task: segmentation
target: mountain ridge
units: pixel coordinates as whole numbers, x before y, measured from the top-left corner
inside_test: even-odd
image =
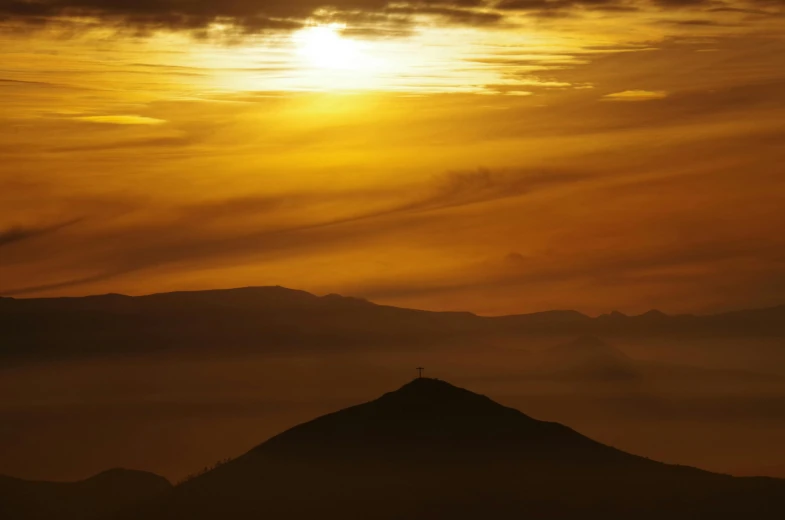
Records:
[[[246,286],[227,288],[183,290],[149,293],[140,295],[128,295],[120,293],[110,293],[76,296],[38,297],[22,298],[0,295],[0,301],[29,302],[64,302],[111,300],[150,300],[177,296],[198,295],[210,295],[253,292],[255,291],[276,292],[280,294],[299,295],[305,300],[337,301],[354,302],[377,307],[383,307],[434,314],[452,314],[471,315],[479,318],[500,319],[546,316],[577,319],[636,318],[697,318],[717,316],[731,316],[753,313],[785,312],[785,303],[771,306],[748,308],[702,314],[687,313],[669,314],[654,308],[639,314],[627,314],[616,310],[594,316],[572,309],[552,309],[522,313],[495,315],[483,315],[468,311],[441,311],[403,307],[377,303],[365,298],[335,293],[328,293],[320,296],[310,292],[278,285],[269,286]]]
[[[434,345],[465,345],[480,341],[506,340],[531,336],[575,336],[594,335],[604,337],[666,336],[692,338],[711,337],[785,337],[785,306],[705,316],[681,315],[669,316],[655,311],[636,316],[604,315],[593,318],[575,311],[553,311],[497,317],[480,316],[467,312],[438,312],[379,305],[363,299],[334,295],[317,296],[307,292],[274,286],[160,293],[143,296],[105,295],[63,298],[0,299],[0,358],[25,360],[79,357],[185,349],[210,349],[218,345],[227,350],[349,349],[406,345],[413,349],[429,348]]]
[[[598,515],[608,519],[639,518],[737,518],[741,511],[752,514],[785,512],[785,481],[737,478],[649,460],[597,442],[562,424],[540,421],[479,394],[430,378],[421,378],[370,401],[315,418],[278,434],[236,459],[180,485],[156,503],[121,516],[122,520],[178,518],[246,518],[263,514],[280,519],[303,520],[311,518],[382,519],[439,519],[499,518],[523,514],[540,518],[575,519]]]
[[[103,518],[119,511],[148,501],[172,489],[172,485],[165,478],[150,472],[120,468],[113,468],[79,481],[61,482],[21,479],[0,474],[0,517],[12,520],[47,520],[53,518],[64,520],[82,520]]]

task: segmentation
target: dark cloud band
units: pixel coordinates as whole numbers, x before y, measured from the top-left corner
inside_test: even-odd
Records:
[[[289,29],[301,26],[304,20],[320,12],[353,13],[374,12],[393,15],[407,12],[411,14],[433,14],[461,23],[486,23],[501,16],[472,10],[485,5],[485,0],[411,0],[407,2],[392,2],[387,0],[33,0],[0,0],[0,21],[11,21],[37,23],[68,17],[82,17],[95,18],[109,24],[151,28],[194,29],[205,28],[216,22],[228,23],[248,30]]]
[[[726,2],[715,0],[406,0],[402,1],[392,0],[0,0],[0,22],[39,24],[67,18],[85,18],[96,19],[107,25],[148,29],[195,30],[204,29],[217,22],[225,23],[248,32],[297,29],[310,17],[340,19],[344,17],[355,19],[364,14],[373,14],[377,17],[396,19],[426,16],[438,18],[446,24],[461,25],[486,25],[500,22],[511,13],[522,12],[535,16],[556,15],[578,10],[621,12],[638,10],[645,7],[665,10],[690,8],[695,9],[724,9],[746,11],[752,8],[779,8],[784,3],[780,0],[751,0],[736,2]]]

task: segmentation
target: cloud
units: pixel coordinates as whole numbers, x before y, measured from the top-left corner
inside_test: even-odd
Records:
[[[17,242],[27,240],[49,234],[79,222],[82,219],[74,219],[48,226],[35,227],[13,226],[0,231],[0,247],[7,246]]]
[[[435,183],[426,196],[403,207],[401,209],[424,210],[442,209],[519,196],[551,187],[587,180],[590,176],[585,173],[549,171],[495,171],[484,168],[473,170],[457,171],[449,172],[437,178]]]
[[[748,214],[766,206],[750,200],[778,194],[777,165],[782,163],[781,133],[764,136],[762,130],[782,124],[781,42],[748,38],[712,42],[718,53],[695,53],[706,43],[659,43],[656,51],[605,54],[578,69],[553,72],[564,83],[594,82],[600,92],[555,92],[543,108],[524,102],[503,113],[479,110],[477,98],[457,96],[402,97],[356,108],[363,115],[305,120],[292,100],[269,101],[269,105],[178,104],[156,106],[154,114],[171,121],[184,136],[153,136],[124,141],[104,126],[81,124],[79,133],[65,117],[41,118],[30,132],[38,130],[45,153],[24,157],[41,161],[35,175],[13,175],[43,186],[16,195],[0,188],[9,222],[48,222],[50,207],[60,215],[83,214],[85,204],[68,198],[88,190],[109,205],[115,194],[129,192],[144,199],[127,216],[102,218],[113,210],[97,209],[84,226],[3,249],[0,259],[4,289],[38,287],[40,293],[67,294],[68,288],[129,291],[271,282],[307,288],[329,283],[340,293],[353,283],[404,285],[439,280],[443,268],[477,261],[477,255],[500,256],[519,250],[524,269],[528,261],[533,279],[516,272],[513,279],[540,285],[535,292],[568,303],[595,291],[580,286],[594,274],[571,276],[574,266],[560,265],[567,256],[584,265],[605,263],[591,257],[595,251],[614,251],[666,232],[687,243],[703,236],[706,230],[685,234],[685,225],[664,220],[673,207],[696,206],[726,168],[758,176],[711,196],[736,209],[748,229],[768,229],[782,214],[770,200],[771,219]],[[597,171],[632,183],[638,174],[673,176],[709,171],[704,184],[674,191],[675,203],[657,187],[639,190],[660,204],[651,208],[632,195],[593,190]],[[672,93],[665,103],[597,103],[600,95],[637,87]],[[485,305],[511,281],[494,284],[483,278],[470,288],[478,303],[464,300],[465,309]],[[633,291],[658,273],[683,266],[655,265],[622,271]],[[543,302],[524,303],[520,286],[517,302],[505,301],[497,309],[549,307]],[[423,295],[424,306],[436,307],[451,299],[435,289]],[[78,158],[49,153],[55,148],[89,151]],[[664,280],[661,290],[692,282],[673,277]],[[436,163],[449,172],[422,181]],[[719,208],[695,208],[695,215],[721,215]],[[576,282],[572,292],[558,291],[560,283]],[[41,209],[26,208],[33,199],[47,202]],[[593,221],[594,215],[614,215],[613,221]],[[706,298],[724,299],[718,291],[706,290]],[[63,133],[85,134],[71,140],[62,143]],[[100,107],[90,113],[125,113]],[[626,240],[607,243],[614,232]],[[633,265],[637,257],[630,254],[622,264]],[[494,167],[472,169],[480,160]],[[533,263],[539,258],[553,270]]]
[[[88,247],[75,256],[73,270],[80,274],[67,279],[21,286],[4,286],[0,290],[4,295],[22,295],[74,287],[107,280],[131,273],[186,264],[205,266],[227,261],[242,262],[255,256],[270,260],[349,248],[358,244],[448,218],[443,212],[477,204],[506,199],[586,180],[587,174],[568,172],[496,171],[477,169],[437,175],[421,185],[417,191],[403,190],[396,193],[375,190],[326,194],[316,192],[285,195],[252,196],[197,203],[178,207],[131,225],[120,225],[110,222],[107,227],[90,230]],[[335,208],[341,208],[343,215],[334,215]]]
[[[605,95],[604,99],[612,101],[623,101],[628,102],[657,100],[666,98],[668,94],[664,91],[632,90],[628,90],[620,92]]]
[[[785,15],[785,13],[763,9],[753,8],[735,7],[724,5],[726,6],[714,7],[706,10],[707,12],[718,13],[736,13],[768,17],[777,17]],[[767,4],[763,2],[759,2],[762,7],[776,7],[776,3],[770,2]]]
[[[683,9],[690,8],[707,6],[716,4],[715,0],[652,0],[652,3],[662,8]]]
[[[747,3],[724,4],[710,0],[404,0],[235,0],[231,1],[207,0],[193,0],[185,2],[178,0],[0,0],[0,22],[16,22],[33,26],[43,26],[54,21],[69,25],[71,31],[90,29],[94,24],[74,23],[76,19],[98,21],[105,27],[128,28],[141,32],[160,30],[181,30],[204,35],[218,23],[229,34],[242,34],[269,31],[289,31],[301,28],[310,20],[348,21],[355,25],[351,30],[371,34],[378,30],[380,35],[408,34],[402,27],[416,24],[418,17],[426,16],[437,19],[443,24],[478,26],[497,24],[516,12],[545,17],[558,17],[588,11],[625,13],[654,8],[662,10],[693,10],[711,6],[744,12],[751,6],[776,9],[777,4],[770,0],[753,0]]]
[[[729,27],[734,25],[732,24],[725,23],[714,20],[704,19],[682,19],[680,20],[663,20],[661,23],[680,26],[705,27]]]
[[[286,16],[308,14],[308,4],[314,5],[310,0],[289,2],[265,2],[261,5],[255,1],[224,2],[207,0],[198,0],[190,2],[180,2],[176,0],[163,0],[139,2],[134,0],[45,0],[34,2],[23,0],[0,0],[0,18],[19,20],[31,23],[38,23],[61,17],[87,17],[100,19],[105,23],[139,28],[182,29],[200,29],[222,20],[228,20],[250,30],[275,29],[291,29],[302,25],[292,20],[286,20]],[[276,17],[276,12],[284,17]]]
[[[544,17],[565,16],[571,11],[589,10],[593,11],[610,12],[634,12],[639,10],[639,6],[620,0],[502,0],[496,4],[496,8],[505,11],[520,11],[535,15]]]
[[[446,22],[458,25],[465,25],[476,26],[491,25],[499,23],[504,19],[504,15],[498,11],[477,10],[450,6],[408,5],[401,6],[397,5],[384,10],[387,12],[395,14],[420,15],[430,15],[441,19]]]
[[[773,251],[781,251],[782,245],[749,240],[708,239],[691,243],[664,243],[658,248],[648,248],[644,241],[631,241],[626,247],[613,251],[572,251],[569,245],[533,254],[510,253],[500,258],[466,265],[462,271],[445,273],[442,277],[390,282],[386,280],[356,285],[352,294],[376,301],[409,302],[432,299],[451,302],[449,310],[478,309],[472,302],[483,295],[495,294],[500,300],[484,303],[494,314],[507,303],[503,299],[511,297],[514,303],[525,293],[527,299],[553,302],[536,305],[532,310],[557,307],[567,302],[581,302],[568,305],[587,309],[629,305],[632,289],[638,292],[637,297],[648,294],[650,298],[666,296],[664,301],[672,309],[684,304],[714,305],[764,296],[762,288],[772,286],[768,292],[776,295],[771,301],[776,303],[785,275],[785,264],[771,260]],[[651,298],[633,304],[660,304]],[[715,296],[726,292],[727,302]]]
[[[104,115],[100,116],[84,116],[76,117],[73,119],[80,121],[103,124],[126,125],[157,125],[166,123],[166,121],[161,119],[135,115]]]
[[[239,0],[227,2],[212,0],[198,0],[183,2],[176,0],[140,1],[132,0],[0,0],[0,20],[14,20],[34,24],[71,17],[86,17],[100,20],[104,24],[148,30],[162,29],[200,31],[218,23],[237,28],[244,32],[257,32],[269,30],[294,30],[302,27],[309,18],[339,18],[343,15],[356,19],[360,13],[377,13],[382,16],[419,15],[435,15],[451,23],[484,25],[502,18],[500,14],[472,9],[487,5],[485,0],[412,0],[405,2],[382,0]]]
[[[71,146],[63,146],[51,148],[52,152],[74,152],[97,151],[111,151],[141,148],[176,148],[188,146],[194,143],[192,140],[185,137],[167,136],[162,137],[140,138],[120,141],[102,142],[91,144],[83,144]]]
[[[54,290],[81,286],[93,282],[101,281],[113,278],[122,274],[126,274],[135,270],[133,269],[123,270],[103,273],[46,284],[25,287],[17,289],[14,289],[1,293],[7,296],[20,296]]]

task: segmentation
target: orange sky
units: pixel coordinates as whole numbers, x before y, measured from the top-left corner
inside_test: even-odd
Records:
[[[150,2],[95,0],[0,0],[0,294],[21,297],[118,292],[137,294],[170,290],[278,284],[322,293],[339,292],[397,305],[498,314],[570,307],[587,312],[663,310],[698,312],[782,303],[785,275],[785,7],[780,0],[512,0],[334,1],[329,7],[317,0]]]

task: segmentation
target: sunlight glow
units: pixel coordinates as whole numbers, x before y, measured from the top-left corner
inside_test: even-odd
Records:
[[[342,24],[332,23],[324,25],[313,25],[296,32],[293,36],[299,54],[310,66],[323,69],[346,70],[359,70],[369,65],[369,57],[364,55],[358,42],[351,39],[345,38],[341,35],[341,31],[346,27]]]
[[[571,85],[533,76],[537,72],[548,68],[550,60],[570,57],[576,42],[529,31],[524,37],[500,35],[496,42],[489,43],[483,32],[475,28],[433,27],[396,38],[362,38],[359,33],[349,33],[346,25],[337,23],[323,24],[314,22],[290,34],[248,40],[245,45],[222,45],[207,41],[197,47],[194,43],[189,44],[191,61],[180,65],[209,70],[212,74],[209,80],[214,90],[228,92],[397,92],[409,94],[442,93],[471,93],[528,96],[534,86],[567,88]],[[506,62],[520,72],[525,68],[517,63],[526,59],[525,74],[508,74]]]

